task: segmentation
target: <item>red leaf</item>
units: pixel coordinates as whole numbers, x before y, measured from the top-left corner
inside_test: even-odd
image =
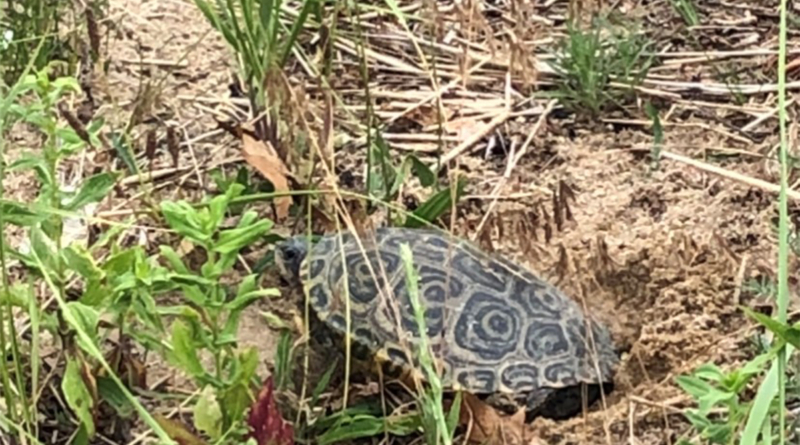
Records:
[[[274,385],[273,378],[271,375],[264,383],[255,403],[251,407],[248,422],[251,429],[250,437],[255,438],[258,445],[294,445],[294,433],[292,425],[283,419],[277,407],[274,397]]]

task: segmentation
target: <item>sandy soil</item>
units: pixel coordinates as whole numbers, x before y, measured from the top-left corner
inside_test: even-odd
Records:
[[[674,163],[664,162],[658,172],[652,172],[641,157],[625,148],[648,139],[641,132],[621,132],[579,136],[572,141],[553,141],[560,166],[536,173],[536,163],[529,163],[527,176],[542,184],[563,180],[577,190],[573,210],[574,222],[553,237],[550,243],[539,243],[536,255],[526,255],[510,244],[504,250],[545,274],[574,296],[582,296],[586,306],[610,324],[616,341],[627,350],[617,376],[619,386],[607,401],[608,409],[591,412],[586,418],[560,423],[541,421],[538,425],[549,443],[626,443],[633,438],[644,444],[674,443],[686,425],[679,410],[689,401],[673,383],[673,378],[709,361],[724,367],[741,361],[753,353],[748,326],[737,306],[750,303],[754,296],[741,292],[743,281],[770,270],[774,253],[770,225],[775,212],[769,201],[756,192]],[[696,133],[668,139],[698,138]]]

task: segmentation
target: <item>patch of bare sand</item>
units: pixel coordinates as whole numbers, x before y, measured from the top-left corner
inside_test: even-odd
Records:
[[[222,102],[228,97],[231,69],[235,68],[232,55],[221,36],[208,23],[194,2],[177,0],[157,1],[127,0],[110,0],[108,17],[112,19],[117,32],[108,49],[111,68],[108,78],[108,92],[119,106],[130,112],[143,95],[147,84],[162,88],[154,93],[152,106],[145,111],[161,119],[173,119],[179,122],[187,133],[197,136],[215,127],[214,116],[202,107],[202,99],[213,107],[215,100]]]

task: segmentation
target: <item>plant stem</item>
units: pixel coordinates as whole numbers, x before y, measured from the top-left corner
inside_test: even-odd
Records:
[[[0,306],[0,350],[7,351],[8,347],[5,328],[6,314],[8,314],[9,332],[13,332],[14,327],[8,278],[6,273],[5,250],[5,222],[3,216],[3,212],[0,212],[0,278],[2,281],[2,288],[7,297],[5,305]],[[0,380],[3,386],[3,393],[8,413],[9,420],[13,423],[17,423],[17,405],[14,392],[11,387],[10,378],[6,360],[2,360],[0,364]],[[5,129],[5,116],[0,114],[0,199],[4,197],[5,159],[4,155],[5,141],[4,137]]]
[[[787,200],[788,180],[788,146],[786,126],[787,119],[786,106],[786,58],[787,36],[787,0],[780,0],[780,21],[778,71],[778,91],[780,142],[780,184],[779,207],[779,241],[778,264],[778,321],[785,324],[787,319],[788,293],[788,204]],[[779,428],[779,444],[786,444],[786,430],[785,407],[786,398],[785,373],[787,355],[785,346],[778,352]]]

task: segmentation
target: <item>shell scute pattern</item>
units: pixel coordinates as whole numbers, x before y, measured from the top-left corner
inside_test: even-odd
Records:
[[[369,250],[366,254],[368,262],[363,261],[361,252],[350,253],[346,257],[346,261],[348,273],[347,282],[350,295],[357,303],[364,305],[370,304],[373,300],[379,297],[381,291],[384,291],[386,284],[385,276],[377,265],[382,263],[388,275],[398,269],[400,258],[387,252],[377,253]],[[330,278],[344,280],[341,263],[334,259],[336,270]]]
[[[424,305],[424,312],[426,331],[429,338],[439,338],[445,333],[445,318],[447,310],[446,304],[448,300],[458,300],[463,292],[464,286],[458,278],[450,276],[443,270],[424,264],[418,267],[419,276],[418,283],[419,298]],[[393,292],[392,296],[396,302],[402,319],[403,326],[407,331],[415,333],[419,331],[413,306],[407,288],[406,277],[403,275],[398,277],[393,287]]]
[[[571,362],[557,362],[544,367],[544,377],[547,381],[554,382],[559,382],[563,388],[563,386],[571,386],[577,384],[578,382],[575,370],[575,366],[570,366]]]
[[[508,366],[503,369],[500,374],[501,383],[513,391],[520,391],[538,384],[539,380],[539,367],[526,363],[516,363]]]
[[[564,328],[560,323],[544,321],[534,319],[529,325],[525,333],[524,342],[524,349],[527,357],[536,362],[542,362],[549,359],[558,359],[562,356],[566,356],[573,352],[577,352],[577,348],[573,351],[572,343],[565,332]]]
[[[454,341],[462,350],[467,351],[482,361],[499,361],[517,348],[521,325],[520,314],[512,307],[506,304],[503,299],[495,297],[483,292],[475,292],[466,303],[463,309],[462,314],[457,320],[454,333]]]
[[[581,357],[587,354],[586,342],[588,341],[586,326],[575,319],[566,320],[568,327],[566,330],[570,342],[575,345],[575,355]]]
[[[367,257],[349,234],[331,235],[314,247],[306,258],[314,272],[305,281],[320,319],[340,330],[344,329],[344,275],[346,269],[348,288],[351,299],[351,326],[356,339],[396,364],[404,366],[417,360],[410,360],[407,351],[415,351],[419,333],[406,286],[404,266],[399,255],[400,244],[407,243],[411,248],[418,277],[420,299],[425,308],[425,320],[430,343],[445,370],[443,384],[477,393],[516,393],[547,388],[560,388],[581,382],[598,384],[594,362],[586,346],[586,321],[576,303],[530,272],[503,258],[489,257],[470,244],[433,231],[414,229],[379,229],[361,239]],[[616,359],[608,332],[599,325],[591,322],[593,336],[601,365],[602,379],[608,378]],[[343,266],[341,248],[346,259]]]
[[[444,295],[444,292],[436,292],[433,299],[428,299],[429,295],[424,292],[420,292],[420,298],[424,303],[425,331],[429,338],[434,338],[441,337],[444,330],[444,298],[439,299],[439,295]],[[403,328],[407,331],[415,334],[419,332],[419,326],[414,312],[414,308],[407,290],[405,279],[400,279],[394,287],[394,296],[400,309],[400,315],[402,318]]]
[[[464,285],[459,278],[450,273],[439,268],[422,264],[418,269],[419,277],[418,284],[420,292],[420,296],[426,301],[433,301],[439,303],[444,303],[446,299],[459,299],[464,289]]]
[[[376,348],[380,347],[380,341],[373,331],[364,327],[360,327],[354,330],[354,336],[357,338],[367,346],[371,348]]]
[[[327,313],[330,311],[331,301],[329,293],[326,290],[324,283],[320,283],[318,282],[309,287],[309,298],[312,306],[318,311],[322,313]]]
[[[550,288],[543,283],[537,280],[528,282],[517,280],[514,284],[514,288],[509,299],[520,306],[525,312],[527,316],[534,318],[561,319],[564,315],[565,308],[561,305],[557,304],[559,302],[549,294]]]
[[[461,388],[468,389],[476,393],[491,393],[495,392],[498,386],[497,383],[497,374],[495,370],[491,369],[476,369],[472,370],[462,370],[457,373],[456,380]]]
[[[326,265],[326,261],[322,259],[315,259],[310,262],[310,266],[308,272],[309,276],[318,276],[325,266]]]
[[[450,263],[457,273],[465,276],[476,283],[493,291],[501,293],[506,292],[506,282],[502,279],[503,275],[492,273],[488,266],[474,256],[474,249],[459,249],[454,254]]]
[[[345,317],[341,314],[333,313],[327,318],[327,322],[334,328],[344,332],[347,327],[347,321]]]
[[[404,350],[394,347],[386,347],[386,352],[388,357],[397,364],[404,365],[411,363],[408,356]]]

